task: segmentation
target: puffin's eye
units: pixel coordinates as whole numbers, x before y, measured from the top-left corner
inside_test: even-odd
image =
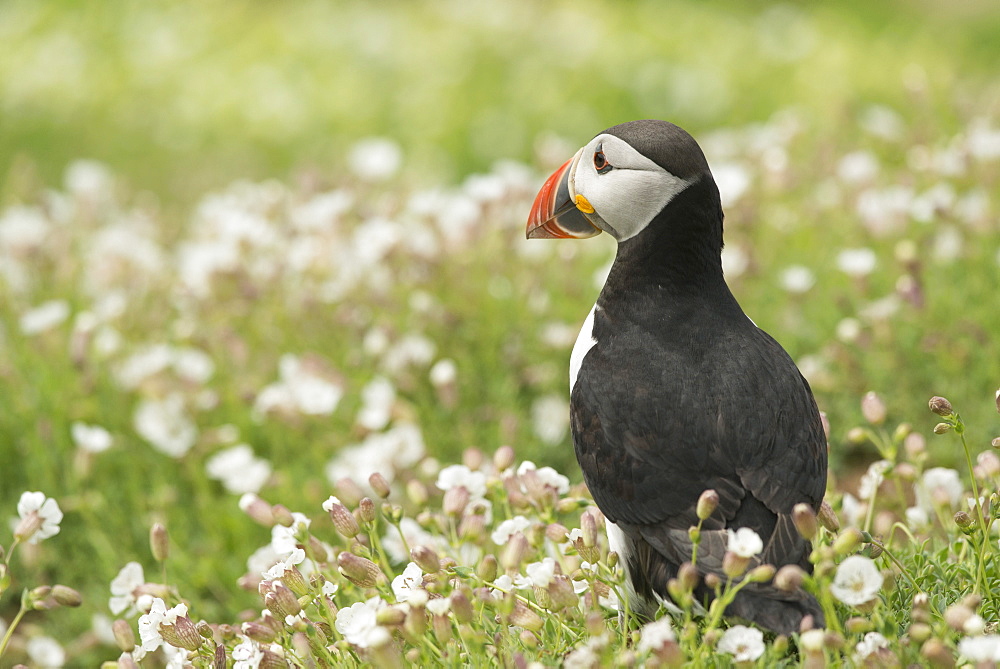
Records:
[[[612,169],[612,165],[607,160],[603,151],[599,150],[594,155],[593,161],[595,168],[599,174],[606,173]]]

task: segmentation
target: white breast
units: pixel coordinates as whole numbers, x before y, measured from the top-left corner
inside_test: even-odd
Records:
[[[595,314],[599,307],[595,304],[585,320],[571,353],[569,371],[570,393],[574,389],[579,371],[585,356],[589,351],[597,342],[593,334]]]

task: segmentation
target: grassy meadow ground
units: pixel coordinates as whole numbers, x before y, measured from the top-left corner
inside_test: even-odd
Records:
[[[11,518],[11,534],[0,533],[0,665],[130,666],[111,632],[117,618],[134,630],[154,595],[211,624],[213,643],[192,643],[195,666],[210,666],[218,642],[241,667],[324,664],[672,664],[901,666],[996,661],[1000,548],[993,526],[1000,467],[990,445],[1000,428],[1000,93],[1000,15],[991,2],[795,4],[615,3],[362,3],[81,3],[9,1],[0,7],[0,513]],[[612,240],[526,242],[522,228],[540,180],[596,132],[621,121],[650,117],[670,119],[695,134],[711,162],[726,205],[725,274],[746,312],[789,350],[811,383],[830,424],[830,501],[842,528],[817,530],[816,576],[806,579],[828,610],[828,633],[758,642],[716,620],[681,617],[670,632],[650,627],[629,636],[615,624],[616,580],[597,514],[588,506],[568,434],[566,377],[569,351],[613,256]],[[25,490],[55,499],[64,515],[57,535],[11,547]],[[846,556],[859,550],[883,578],[866,599],[841,596]],[[80,591],[83,605],[20,613],[23,590],[59,583]],[[169,531],[169,557],[161,563],[150,552],[150,528],[158,522]],[[185,666],[185,658],[156,650],[141,666]],[[947,396],[962,416],[926,410],[933,395]],[[27,609],[55,605],[45,590],[26,597]],[[263,571],[291,585],[258,591]],[[858,575],[856,596],[872,586]]]

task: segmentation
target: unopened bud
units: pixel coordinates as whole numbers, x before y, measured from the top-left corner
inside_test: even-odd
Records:
[[[139,669],[139,666],[130,653],[123,653],[118,659],[116,663],[110,663],[110,664],[117,669]],[[106,667],[109,663],[104,663],[101,669],[106,669]]]
[[[460,623],[470,623],[475,616],[475,612],[467,595],[462,590],[456,590],[451,593],[450,598],[451,602],[450,606],[456,620]]]
[[[42,527],[43,521],[41,516],[37,510],[30,512],[20,519],[14,530],[14,538],[22,542],[27,541]]]
[[[863,538],[859,529],[852,527],[847,527],[837,538],[833,544],[833,548],[836,554],[843,556],[851,552],[860,544]]]
[[[697,517],[701,520],[706,520],[712,515],[719,505],[720,499],[718,493],[712,489],[707,489],[701,493],[697,503],[696,510]]]
[[[391,492],[389,483],[381,473],[375,472],[370,475],[369,480],[369,484],[373,491],[383,499],[387,498]]]
[[[826,637],[825,630],[821,629],[811,629],[803,632],[800,636],[799,645],[806,653],[821,653],[826,642]]]
[[[74,589],[64,585],[58,584],[52,587],[51,595],[58,604],[68,607],[79,607],[82,603],[82,598],[79,592]]]
[[[166,527],[161,523],[154,523],[150,530],[150,539],[149,537],[151,551],[153,558],[158,562],[163,562],[169,557],[169,537]]]
[[[464,450],[462,454],[462,463],[471,470],[476,471],[482,467],[485,457],[482,451],[477,448],[471,447]]]
[[[476,569],[476,573],[479,578],[486,582],[491,582],[495,580],[498,570],[498,563],[496,557],[491,554],[486,554],[480,561]]]
[[[337,480],[334,485],[336,496],[341,500],[344,505],[355,508],[366,493],[351,477],[344,477]]]
[[[691,562],[685,562],[680,565],[677,578],[682,588],[688,592],[693,591],[701,579],[700,575],[696,567]]]
[[[291,527],[295,522],[291,512],[288,508],[280,504],[276,504],[271,507],[271,512],[274,523],[286,527]]]
[[[344,550],[338,555],[338,564],[340,573],[353,583],[361,587],[372,587],[379,581],[379,577],[383,576],[378,566],[372,561]]]
[[[498,448],[494,454],[493,459],[494,467],[498,472],[502,472],[512,466],[514,462],[515,456],[513,448],[507,445],[505,445]]]
[[[200,636],[206,639],[213,639],[214,635],[214,632],[210,624],[203,620],[195,624],[195,627]]]
[[[871,391],[864,395],[861,401],[861,408],[862,414],[866,421],[874,425],[880,425],[885,421],[887,414],[887,409],[883,400],[875,392]]]
[[[547,539],[555,543],[561,543],[565,541],[568,534],[568,529],[563,525],[559,523],[549,523],[545,528],[545,535]]]
[[[286,569],[284,573],[281,577],[281,581],[299,597],[309,594],[310,586],[303,575],[296,566],[293,565]]]
[[[118,619],[113,622],[112,627],[112,632],[116,643],[119,649],[126,653],[130,653],[135,647],[135,638],[133,630],[129,622],[122,619]]]
[[[750,562],[750,558],[743,557],[732,551],[726,551],[723,558],[722,567],[723,573],[728,577],[732,579],[738,578],[744,574]]]
[[[705,586],[712,590],[717,590],[722,584],[721,578],[716,574],[711,572],[704,575],[704,582]]]
[[[265,595],[264,599],[265,607],[282,620],[287,616],[294,616],[301,612],[301,606],[293,592],[289,588],[278,582],[274,582],[272,586],[271,592]]]
[[[519,626],[535,632],[541,630],[544,625],[543,619],[536,613],[519,601],[516,601],[508,619],[509,624]]]
[[[424,573],[432,574],[440,571],[440,562],[437,553],[431,548],[425,545],[417,545],[412,548],[410,552],[410,556],[414,563],[416,563]]]
[[[249,622],[244,622],[241,627],[241,630],[244,635],[260,643],[269,644],[276,640],[277,634],[274,629],[267,625],[254,621]]]
[[[203,645],[204,641],[203,637],[199,634],[195,625],[188,616],[178,616],[172,625],[160,623],[159,632],[164,641],[175,647],[184,649],[190,651],[195,651]]]
[[[417,479],[411,479],[406,486],[407,496],[414,505],[421,508],[425,506],[429,499],[429,494],[425,485]]]
[[[379,610],[376,615],[376,620],[377,624],[381,625],[394,626],[404,624],[408,612],[399,606],[391,606]]]
[[[848,442],[854,445],[858,445],[866,443],[868,440],[867,434],[864,428],[858,427],[852,427],[848,432],[846,436]]]
[[[457,486],[449,489],[445,492],[442,504],[442,508],[446,514],[453,516],[461,515],[470,500],[470,494],[468,489],[463,486]]]
[[[811,540],[815,537],[818,528],[817,521],[817,515],[811,506],[805,503],[799,503],[794,506],[792,512],[792,516],[794,524],[800,535],[807,540]]]
[[[467,540],[474,540],[480,537],[484,534],[486,524],[486,520],[485,516],[479,513],[466,513],[463,517],[459,525],[458,531],[461,538]],[[470,507],[466,507],[468,512]]]
[[[995,449],[996,449],[1000,450],[1000,437],[995,437],[991,442],[991,446]]]
[[[962,604],[956,604],[947,608],[944,613],[944,620],[951,628],[957,631],[962,631],[965,624],[974,614],[972,610]]]
[[[921,433],[914,432],[906,436],[903,442],[904,449],[910,458],[918,461],[926,455],[926,439]]]
[[[778,569],[776,573],[773,582],[775,587],[785,592],[791,592],[800,588],[805,577],[805,573],[803,569],[797,565],[787,564]]]
[[[254,493],[246,493],[239,499],[239,508],[257,523],[266,527],[272,527],[275,523],[272,511],[272,506]]]
[[[376,517],[376,508],[373,500],[368,497],[364,497],[359,501],[358,508],[358,514],[362,522],[369,524],[375,521]]]
[[[953,414],[953,408],[950,402],[945,398],[938,396],[933,396],[928,403],[929,409],[934,413],[940,416],[949,416]]]
[[[818,512],[817,517],[821,525],[831,533],[839,532],[840,528],[839,519],[829,503],[825,499],[821,504]]]
[[[919,474],[917,468],[912,464],[908,462],[901,462],[894,467],[894,474],[900,479],[904,481],[911,482],[915,481]]]
[[[597,521],[593,514],[588,510],[581,514],[581,530],[583,545],[588,548],[596,547],[598,543],[598,536]]]
[[[353,514],[342,504],[333,503],[330,507],[329,513],[335,529],[343,536],[349,538],[355,537],[360,531],[359,525]]]
[[[933,429],[933,432],[938,435],[944,434],[950,430],[952,426],[947,423],[942,422],[935,425]]]
[[[972,516],[968,513],[964,511],[960,511],[954,514],[954,520],[956,524],[964,533],[969,534],[975,529],[975,522]]]
[[[867,618],[855,616],[857,617],[852,617],[845,621],[845,627],[850,634],[862,634],[873,629],[873,621]]]
[[[530,547],[527,540],[521,532],[515,532],[511,537],[502,552],[501,559],[501,563],[504,569],[510,571],[514,571],[518,570],[522,561],[527,554]]]
[[[922,646],[920,652],[923,658],[927,660],[930,665],[934,667],[948,668],[953,667],[955,663],[953,654],[945,644],[940,640],[936,638],[929,638]]]
[[[558,611],[570,607],[578,605],[580,600],[576,593],[571,579],[564,575],[556,575],[550,583],[547,588],[553,610]]]
[[[701,533],[700,529],[696,526],[691,526],[688,531],[689,537],[692,543],[696,546],[700,543]]]
[[[910,638],[918,643],[922,643],[929,639],[933,631],[931,626],[924,622],[915,622],[910,625],[909,632]]]
[[[771,581],[775,575],[775,566],[768,564],[763,564],[756,567],[749,572],[746,577],[746,580],[752,583],[765,583]]]

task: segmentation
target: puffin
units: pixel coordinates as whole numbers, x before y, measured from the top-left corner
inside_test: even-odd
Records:
[[[697,550],[694,566],[701,578],[694,592],[696,602],[707,607],[716,593],[704,583],[710,573],[727,583],[723,565],[731,531],[749,527],[760,537],[764,548],[749,565],[796,565],[811,573],[811,543],[797,531],[792,509],[803,502],[817,512],[826,492],[827,442],[820,413],[809,385],[787,352],[745,314],[725,281],[722,264],[723,216],[720,194],[705,155],[693,137],[675,124],[659,120],[636,120],[601,131],[545,181],[532,206],[526,228],[528,239],[581,239],[607,233],[617,241],[617,251],[606,282],[584,322],[570,357],[570,421],[575,452],[586,484],[606,520],[609,548],[618,554],[630,608],[641,619],[654,619],[662,604],[671,609],[668,583]],[[779,589],[770,582],[746,583],[725,610],[726,617],[748,621],[780,635],[825,624],[818,600],[802,589]],[[693,543],[691,529],[699,524],[698,500],[707,489],[718,493],[718,507],[701,523],[700,542]]]

